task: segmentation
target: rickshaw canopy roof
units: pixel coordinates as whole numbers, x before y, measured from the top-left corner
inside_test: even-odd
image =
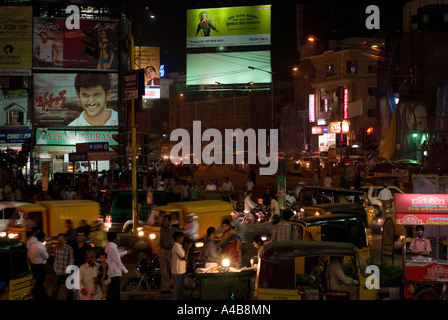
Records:
[[[18,251],[18,252],[26,250],[26,244],[16,239],[14,239],[0,238],[0,252],[11,252]]]
[[[8,201],[3,201],[1,202],[0,203],[0,210],[6,209],[9,208],[16,208],[16,207],[28,204],[31,204],[26,202]]]
[[[326,212],[339,211],[339,210],[350,211],[363,211],[365,210],[362,204],[356,203],[347,203],[343,202],[345,203],[327,203],[309,206],[305,206],[306,211],[307,210],[311,210],[314,208],[319,209]]]
[[[357,216],[349,214],[333,214],[331,215],[326,215],[303,217],[299,219],[295,220],[290,220],[289,223],[293,225],[303,225],[306,227],[318,225],[323,224],[329,221],[348,220],[358,220],[362,222],[361,218]]]
[[[192,212],[195,213],[205,213],[210,212],[212,208],[214,212],[221,211],[229,211],[229,215],[233,209],[229,202],[217,200],[205,200],[201,201],[181,202],[169,203],[166,207],[175,207],[180,208],[186,213]]]
[[[366,193],[363,191],[351,189],[347,189],[335,188],[328,187],[310,186],[305,186],[299,191],[302,192],[309,191],[318,192],[320,191],[326,193],[333,193],[351,195],[358,195],[362,196]]]
[[[320,256],[324,255],[333,256],[355,256],[357,252],[357,248],[353,244],[342,242],[303,241],[297,240],[299,241],[277,241],[271,242],[263,246],[263,248],[260,254],[260,259],[268,261],[273,263],[277,263],[279,259],[293,259],[297,257],[308,256]]]

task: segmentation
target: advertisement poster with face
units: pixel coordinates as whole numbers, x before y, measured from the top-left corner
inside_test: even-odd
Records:
[[[240,46],[271,45],[271,5],[259,5],[261,6],[238,7],[218,8],[196,9],[187,10],[187,48],[213,47],[226,46]]]
[[[135,46],[135,69],[144,69],[145,77],[145,94],[142,99],[156,99],[160,98],[160,78],[161,76],[159,71],[160,67],[160,47]]]
[[[114,41],[119,35],[119,22],[106,20],[80,20],[80,29],[66,29],[65,23],[66,19],[54,18],[48,18],[34,17],[33,46],[33,69],[58,69],[62,68],[79,69],[96,69],[118,71],[118,41]],[[97,37],[98,45],[98,58],[89,57],[84,51],[88,45],[82,41],[89,38],[82,30],[89,30]]]
[[[56,74],[36,73],[33,75],[34,81],[34,94],[33,98],[34,106],[34,123],[38,126],[44,127],[59,126],[88,127],[98,127],[119,126],[118,74],[94,73],[62,74]]]

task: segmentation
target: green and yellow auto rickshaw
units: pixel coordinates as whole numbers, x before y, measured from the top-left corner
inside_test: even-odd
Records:
[[[329,286],[326,274],[326,267],[331,256],[337,256],[342,257],[344,270],[351,277],[359,282],[357,286],[359,300],[376,300],[378,296],[378,290],[372,285],[365,285],[368,281],[372,284],[371,273],[366,272],[368,266],[356,247],[350,243],[315,241],[299,241],[279,241],[266,244],[260,253],[255,284],[255,299],[260,300],[319,300],[348,299],[348,294],[344,292],[333,290]]]
[[[33,278],[28,261],[26,244],[16,239],[12,239],[0,238],[0,300],[25,300],[32,299]]]

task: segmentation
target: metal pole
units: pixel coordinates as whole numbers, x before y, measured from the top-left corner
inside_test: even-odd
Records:
[[[132,206],[133,228],[133,233],[136,234],[139,223],[137,208],[137,163],[136,158],[137,154],[136,139],[136,131],[137,127],[135,119],[135,101],[133,98],[131,101],[131,139],[132,149],[131,168],[132,190]],[[130,62],[131,64],[130,69],[135,71],[134,54],[134,39],[132,34],[128,34],[129,43],[130,49]]]

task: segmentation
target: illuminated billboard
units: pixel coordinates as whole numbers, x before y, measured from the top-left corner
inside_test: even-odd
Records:
[[[199,85],[216,84],[216,82],[223,84],[246,84],[251,82],[258,83],[270,83],[272,77],[271,72],[271,55],[270,51],[251,51],[247,52],[210,53],[187,54],[187,85]]]
[[[0,12],[0,50],[0,76],[31,76],[31,62],[32,40],[32,22],[33,18],[31,6],[20,6],[15,7],[9,6],[2,6]]]
[[[48,18],[34,17],[34,24],[33,53],[33,69],[93,69],[118,71],[118,42],[105,44],[99,59],[91,58],[86,55],[83,51],[87,45],[81,40],[89,38],[82,30],[99,30],[102,26],[103,32],[102,42],[118,38],[120,36],[119,29],[119,21],[111,20],[80,20],[80,29],[67,29],[65,25],[67,19],[57,18]]]
[[[187,10],[187,48],[233,46],[271,45],[271,5],[260,5],[258,6],[232,7],[222,8],[195,9]]]
[[[135,69],[144,69],[145,73],[145,95],[141,97],[144,99],[156,99],[160,98],[160,47],[149,47],[135,46]]]
[[[57,126],[90,127],[119,126],[118,114],[119,108],[118,85],[118,74],[102,73],[95,73],[62,74],[52,73],[34,73],[33,77],[34,91],[33,101],[34,105],[34,123],[38,126],[44,127]]]

